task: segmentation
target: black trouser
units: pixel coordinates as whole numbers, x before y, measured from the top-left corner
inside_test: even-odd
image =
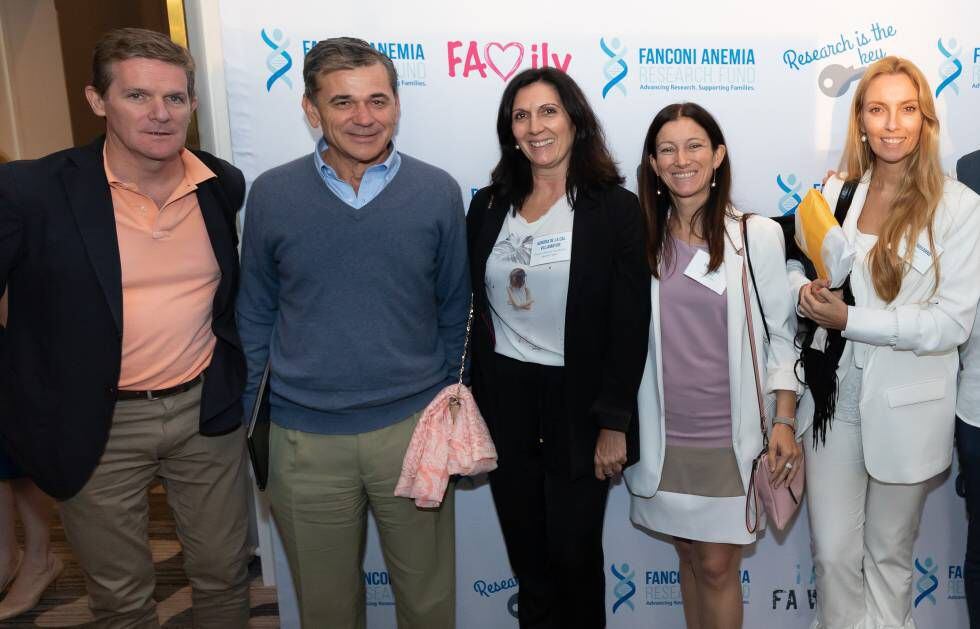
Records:
[[[974,427],[957,418],[955,434],[960,470],[956,484],[958,493],[966,499],[968,518],[968,529],[964,569],[965,589],[971,629],[980,629],[980,428]]]
[[[572,479],[569,474],[568,433],[564,415],[563,368],[521,362],[497,355],[493,391],[497,417],[492,431],[498,454],[499,468],[488,475],[511,566],[519,582],[518,609],[520,627],[531,629],[597,629],[605,626],[605,587],[602,544],[602,529],[609,482],[589,476]]]

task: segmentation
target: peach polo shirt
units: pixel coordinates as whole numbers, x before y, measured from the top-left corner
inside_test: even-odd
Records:
[[[159,390],[190,381],[210,364],[216,341],[212,328],[213,299],[221,276],[196,194],[197,184],[217,176],[191,152],[185,149],[180,154],[184,169],[184,177],[161,208],[132,183],[121,181],[112,173],[104,152],[104,167],[111,191],[121,264],[123,315],[122,361],[118,388],[124,390]]]

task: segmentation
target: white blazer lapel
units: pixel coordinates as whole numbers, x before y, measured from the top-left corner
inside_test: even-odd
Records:
[[[741,416],[741,380],[743,372],[742,357],[744,344],[747,333],[742,288],[742,267],[744,260],[741,252],[743,244],[739,220],[726,219],[726,229],[728,236],[725,241],[724,260],[723,264],[726,278],[728,358],[729,363],[730,391],[733,427],[733,433],[738,435]]]

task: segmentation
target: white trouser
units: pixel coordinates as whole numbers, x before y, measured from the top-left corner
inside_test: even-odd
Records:
[[[805,436],[807,485],[806,491],[817,585],[817,614],[810,629],[916,629],[911,614],[913,547],[927,490],[927,483],[905,484],[883,483],[870,477],[865,467],[860,424],[836,419],[827,433],[826,442],[814,449],[810,430]]]

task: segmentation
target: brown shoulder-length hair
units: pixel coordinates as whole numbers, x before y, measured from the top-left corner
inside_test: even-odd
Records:
[[[639,199],[645,215],[647,226],[647,258],[654,277],[660,278],[661,269],[668,269],[673,262],[674,252],[669,240],[668,218],[671,204],[669,192],[653,169],[650,160],[655,159],[657,135],[665,124],[684,118],[689,118],[703,128],[707,134],[712,152],[726,143],[720,127],[714,117],[698,104],[687,102],[667,105],[655,116],[649,127],[644,144],[638,183]],[[707,243],[709,255],[709,270],[714,271],[720,267],[724,259],[725,218],[733,215],[731,208],[731,181],[730,152],[726,147],[724,156],[714,175],[715,187],[709,189],[709,196],[704,206],[697,211],[691,224],[696,236]]]
[[[496,126],[501,155],[491,174],[491,186],[495,203],[507,204],[516,212],[533,190],[532,172],[528,160],[516,146],[516,140],[512,130],[513,106],[517,93],[523,88],[537,82],[544,82],[555,89],[575,129],[566,179],[566,194],[569,204],[573,206],[578,195],[611,185],[620,184],[624,181],[607,147],[604,133],[585,95],[575,81],[563,71],[548,67],[524,70],[516,75],[505,88],[499,106]]]
[[[876,158],[868,142],[863,142],[861,118],[866,93],[873,80],[883,75],[905,74],[916,88],[919,108],[923,120],[917,147],[905,162],[905,172],[891,209],[882,226],[878,240],[869,254],[869,265],[875,291],[885,302],[891,302],[899,292],[906,267],[910,263],[918,235],[924,228],[927,232],[930,248],[935,252],[933,222],[937,207],[943,193],[944,180],[939,155],[939,125],[931,89],[922,71],[909,60],[894,56],[888,56],[872,64],[866,71],[858,85],[850,108],[849,123],[840,169],[848,181],[859,181],[874,165]],[[939,261],[937,257],[933,267],[936,289],[940,278]],[[899,257],[898,252],[903,239],[905,243],[905,257]]]
[[[187,78],[187,93],[193,99],[195,95],[195,63],[188,50],[173,41],[166,35],[151,30],[129,27],[109,31],[98,41],[93,52],[91,84],[99,95],[104,97],[113,79],[112,68],[113,63],[133,58],[140,58],[156,60],[175,65],[183,69]]]

